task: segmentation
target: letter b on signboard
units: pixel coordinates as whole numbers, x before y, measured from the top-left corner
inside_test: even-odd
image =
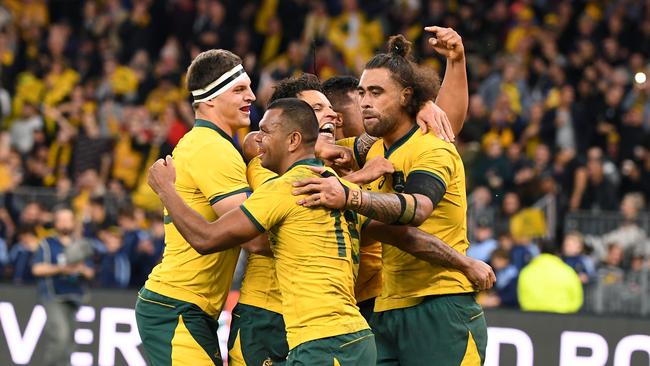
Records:
[[[607,363],[608,355],[608,345],[605,339],[600,335],[596,333],[586,332],[563,331],[561,335],[560,366],[603,366]],[[586,356],[578,355],[578,348],[591,349],[591,354]]]

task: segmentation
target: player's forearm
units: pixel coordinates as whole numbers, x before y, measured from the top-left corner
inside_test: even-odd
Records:
[[[413,227],[408,227],[406,235],[400,242],[398,247],[420,259],[433,264],[437,264],[457,269],[464,272],[470,264],[469,258],[455,250],[450,246],[439,238],[435,236]]]
[[[372,222],[362,234],[363,238],[367,237],[396,247],[420,259],[436,265],[441,265],[465,271],[470,264],[469,258],[458,252],[436,236],[426,233],[416,227],[389,225]]]
[[[218,239],[218,227],[209,222],[202,216],[188,206],[178,194],[173,187],[160,191],[159,196],[168,213],[171,217],[174,225],[179,232],[188,243],[200,254],[206,254],[225,249],[220,249]]]
[[[410,194],[369,192],[364,190],[350,190],[345,208],[353,210],[365,216],[383,223],[390,224],[399,223],[414,226],[419,226],[428,218],[430,211],[427,212],[427,205],[420,201],[416,195]]]
[[[350,182],[358,185],[362,185],[370,183],[379,177],[373,177],[368,171],[368,167],[366,166],[343,177],[346,180]]]
[[[371,136],[364,132],[362,135],[357,138],[355,144],[358,155],[359,160],[361,160],[356,163],[361,167],[362,167],[366,160],[366,156],[370,149],[373,145],[378,139],[378,138]]]
[[[435,102],[447,115],[452,127],[454,134],[458,135],[462,129],[468,109],[468,86],[465,59],[458,61],[453,61],[447,60],[446,69],[442,84]]]

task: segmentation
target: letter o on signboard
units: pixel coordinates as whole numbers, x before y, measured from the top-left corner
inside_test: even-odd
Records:
[[[642,351],[647,353],[650,358],[650,336],[644,335],[630,335],[621,339],[616,347],[614,359],[614,366],[626,366],[630,365],[633,352],[638,351]]]
[[[517,357],[517,366],[533,366],[533,345],[531,339],[524,331],[513,328],[488,327],[488,340],[486,354],[485,366],[496,366],[500,365],[500,344],[510,344],[515,346]]]

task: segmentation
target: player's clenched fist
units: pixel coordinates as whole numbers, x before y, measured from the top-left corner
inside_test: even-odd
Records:
[[[429,43],[433,46],[436,51],[447,58],[452,61],[461,61],[464,57],[464,47],[462,41],[462,39],[458,33],[451,28],[447,28],[435,26],[429,26],[424,28],[426,31],[435,33],[434,37],[429,38]]]
[[[467,257],[468,262],[464,271],[467,277],[474,285],[476,289],[480,291],[489,289],[493,286],[496,281],[496,277],[491,266],[479,260]]]
[[[148,184],[158,195],[168,189],[174,190],[174,186],[176,175],[172,157],[168,155],[165,159],[158,159],[150,168],[148,174]]]

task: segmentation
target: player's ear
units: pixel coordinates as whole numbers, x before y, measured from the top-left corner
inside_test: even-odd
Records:
[[[413,94],[413,90],[410,86],[406,88],[402,89],[400,97],[400,105],[403,106],[407,106],[410,101]]]
[[[335,122],[336,129],[337,128],[342,128],[343,126],[343,114],[339,112],[337,112],[337,118]]]
[[[207,100],[200,103],[199,104],[199,108],[201,108],[201,104],[205,105],[202,107],[204,108],[212,108],[216,105],[215,98],[213,98],[213,99]]]
[[[302,135],[297,131],[292,131],[288,136],[288,149],[291,153],[295,151],[299,148],[302,143]]]

